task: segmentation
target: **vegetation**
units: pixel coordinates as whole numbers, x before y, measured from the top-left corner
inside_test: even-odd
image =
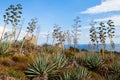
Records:
[[[107,20],[109,21],[107,23],[109,27],[107,28],[108,30],[107,34],[108,32],[108,36],[110,40],[110,47],[111,57],[112,55],[112,51],[115,47],[114,43],[112,39],[115,35],[114,36],[115,31],[115,27],[114,29],[115,25],[112,23],[115,23],[111,20]]]
[[[18,34],[16,39],[12,41],[11,41],[13,37],[13,32],[16,32],[15,26],[16,27],[20,21],[21,16],[19,16],[23,13],[21,12],[22,8],[21,3],[16,6],[12,5],[6,10],[6,14],[4,16],[5,21],[5,25],[1,35],[0,44],[0,79],[3,80],[12,80],[7,78],[7,77],[14,78],[14,80],[99,80],[119,80],[120,78],[120,62],[119,64],[120,58],[120,54],[112,51],[114,47],[113,42],[113,38],[115,31],[114,25],[112,20],[108,20],[107,24],[107,28],[104,22],[100,22],[98,27],[97,28],[95,23],[90,24],[91,27],[90,32],[90,38],[92,42],[92,48],[93,52],[88,51],[84,49],[80,50],[76,47],[78,43],[80,34],[79,35],[80,29],[80,22],[79,17],[76,17],[74,27],[74,31],[73,29],[71,33],[69,30],[65,31],[62,31],[61,28],[56,25],[54,27],[52,35],[53,39],[53,40],[52,44],[57,43],[57,44],[54,45],[49,45],[48,42],[49,34],[47,34],[47,39],[46,43],[48,43],[41,46],[39,46],[35,44],[29,42],[25,40],[25,37],[22,41],[18,40],[20,33]],[[34,32],[37,26],[37,22],[38,22],[36,18],[30,20],[32,21],[28,23],[27,32],[24,36],[29,35],[29,36],[34,35]],[[9,35],[5,32],[6,24],[7,26],[8,22],[12,22],[12,33]],[[110,51],[106,51],[105,48],[105,42],[107,37],[109,37],[110,41],[110,47],[111,47]],[[100,45],[97,43],[101,43],[102,47],[100,54],[94,50],[94,45]],[[64,49],[64,44],[66,40],[69,46],[69,47],[68,49]],[[70,47],[71,46],[71,35],[73,38],[74,47]],[[58,42],[62,44],[62,48],[58,45]],[[38,32],[37,37],[37,39],[39,34]],[[112,55],[108,54],[111,53]]]
[[[93,54],[95,49],[94,50],[96,42],[98,45],[97,33],[95,25],[95,22],[93,22],[89,25],[91,25],[91,27],[89,31],[90,31],[90,37],[92,44],[92,48]]]
[[[74,18],[74,20],[75,24],[73,26],[74,30],[73,28],[72,34],[74,46],[75,49],[76,47],[76,46],[78,43],[79,38],[80,34],[80,26],[81,28],[80,21],[80,17],[78,15],[75,20]]]

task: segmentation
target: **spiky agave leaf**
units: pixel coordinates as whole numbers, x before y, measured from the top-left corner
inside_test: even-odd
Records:
[[[103,77],[105,76],[103,76],[98,73],[91,71],[91,74],[92,80],[99,80],[97,79],[102,80],[107,80]]]
[[[2,42],[0,45],[0,54],[1,56],[5,56],[12,55],[10,54],[14,51],[8,50],[9,45],[8,44],[10,43],[6,42]]]
[[[80,66],[80,68],[79,66],[76,70],[76,78],[79,79],[83,79],[90,80],[91,78],[91,73],[85,68]]]
[[[114,75],[108,75],[106,78],[106,80],[116,80]]]
[[[46,58],[43,56],[39,57],[41,56],[37,57],[34,61],[33,59],[33,62],[29,64],[27,70],[25,72],[28,77],[32,77],[41,76],[44,71],[45,71],[47,62],[48,61],[47,58]]]
[[[51,58],[53,64],[54,63],[55,63],[54,72],[53,70],[50,74],[49,72],[50,78],[50,80],[56,80],[58,79],[53,79],[54,78],[60,78],[62,73],[62,71],[63,73],[65,68],[66,68],[65,64],[66,66],[67,60],[65,56],[65,55],[58,53],[56,54],[54,54],[51,56],[52,60]],[[58,74],[59,74],[59,75],[58,76]],[[52,78],[52,79],[51,79],[51,78]]]
[[[103,61],[99,54],[94,54],[90,53],[90,54],[81,59],[81,60],[84,65],[92,70],[96,70],[96,69],[100,68],[101,65],[102,67]]]
[[[61,80],[75,80],[75,76],[74,78],[71,71],[67,71],[63,73],[63,78],[62,76]]]
[[[109,68],[112,73],[118,75],[120,75],[120,63],[119,62],[115,62],[114,65]]]
[[[62,80],[83,80],[81,79],[90,80],[91,78],[91,73],[85,68],[80,66],[80,67],[72,69],[69,70],[69,69],[65,72],[63,74]]]
[[[44,72],[46,72],[47,75],[46,75],[49,79],[50,80],[54,80],[50,78],[54,78],[52,77],[57,78],[59,77],[59,73],[62,68],[64,67],[65,63],[66,60],[64,60],[66,59],[61,56],[58,58],[57,59],[51,56],[46,57],[45,55],[40,55],[37,59],[33,60],[34,61],[30,64],[29,65],[26,71],[25,72],[28,77],[42,77]],[[56,55],[55,56],[56,58]]]

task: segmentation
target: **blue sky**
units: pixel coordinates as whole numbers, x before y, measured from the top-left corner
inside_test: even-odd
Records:
[[[23,13],[22,18],[26,19],[25,20],[23,27],[23,31],[21,35],[21,38],[24,34],[24,32],[27,26],[27,24],[30,20],[30,19],[35,17],[38,18],[38,25],[40,25],[40,28],[41,34],[39,38],[39,44],[42,44],[46,42],[46,38],[45,36],[48,31],[52,31],[54,24],[58,24],[62,29],[63,30],[72,30],[72,25],[74,24],[73,19],[75,19],[76,16],[79,16],[81,19],[81,25],[82,25],[81,29],[81,33],[79,41],[80,44],[85,44],[89,43],[89,28],[90,28],[89,24],[91,20],[100,21],[105,21],[111,19],[114,21],[116,26],[118,26],[120,25],[120,1],[118,0],[0,0],[0,27],[1,31],[4,24],[3,19],[3,14],[5,13],[5,9],[9,7],[10,4],[15,4],[13,5],[19,4],[19,3],[23,5]],[[116,38],[115,36],[114,41],[115,43],[119,43],[120,41],[118,37],[119,37],[119,32],[118,27],[116,27],[117,29],[116,34]],[[52,39],[50,36],[49,43],[51,43]],[[8,32],[10,28],[11,27],[7,27]],[[109,43],[109,40],[106,41]]]

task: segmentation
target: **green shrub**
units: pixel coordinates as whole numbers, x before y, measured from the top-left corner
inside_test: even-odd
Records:
[[[116,80],[114,75],[107,75],[106,78],[106,80]]]
[[[13,65],[14,63],[15,62],[11,60],[10,57],[0,57],[0,65],[8,66],[9,67]]]
[[[79,63],[80,65],[82,61],[82,64],[92,70],[96,70],[100,68],[103,64],[103,61],[100,55],[98,54],[93,54],[91,53],[80,59],[81,62]]]
[[[67,55],[65,56],[69,58],[74,56],[74,52],[72,52],[69,50],[64,50],[64,54]]]
[[[77,48],[75,48],[71,46],[69,49],[69,50],[75,52],[73,51],[79,52],[79,49]]]
[[[63,75],[62,80],[91,80],[91,73],[85,68],[80,66],[80,67],[77,68],[73,71],[69,70],[63,73]]]
[[[62,49],[56,46],[43,46],[45,47],[41,47],[39,50],[39,52],[43,53],[43,52],[52,54],[55,53],[61,53],[62,51]]]
[[[29,59],[29,57],[21,54],[15,54],[12,56],[12,60],[16,62],[27,62]]]
[[[7,48],[9,48],[9,43],[7,42],[3,42],[1,43],[0,44],[0,56],[7,56],[11,55],[12,51],[11,51]]]
[[[89,52],[88,51],[87,49],[81,49],[81,51]]]
[[[11,77],[17,78],[20,79],[25,80],[25,76],[24,73],[23,73],[19,71],[14,70],[13,68],[9,67],[0,66],[0,71],[1,71],[7,74]]]
[[[29,64],[27,70],[26,69],[25,74],[30,78],[39,77],[39,79],[46,79],[53,80],[53,77],[54,79],[59,77],[59,74],[58,74],[61,70],[62,69],[65,67],[66,61],[65,56],[61,54],[47,55],[48,56],[41,54],[40,54],[38,58],[37,56],[37,58],[33,60],[33,62]]]
[[[109,69],[111,72],[112,73],[118,75],[120,75],[120,63],[119,62],[115,62],[113,66],[112,64],[111,68],[110,66]]]

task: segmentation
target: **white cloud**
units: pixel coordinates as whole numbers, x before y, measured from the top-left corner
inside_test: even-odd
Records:
[[[90,26],[83,26],[79,29],[83,30],[90,29]]]
[[[97,5],[93,7],[89,8],[86,10],[81,12],[81,13],[86,14],[91,14],[102,13],[114,11],[120,11],[120,0],[106,0],[99,5]]]
[[[97,19],[94,21],[105,21],[112,20],[113,21],[115,26],[120,26],[120,15],[112,15],[114,16],[103,18]]]

